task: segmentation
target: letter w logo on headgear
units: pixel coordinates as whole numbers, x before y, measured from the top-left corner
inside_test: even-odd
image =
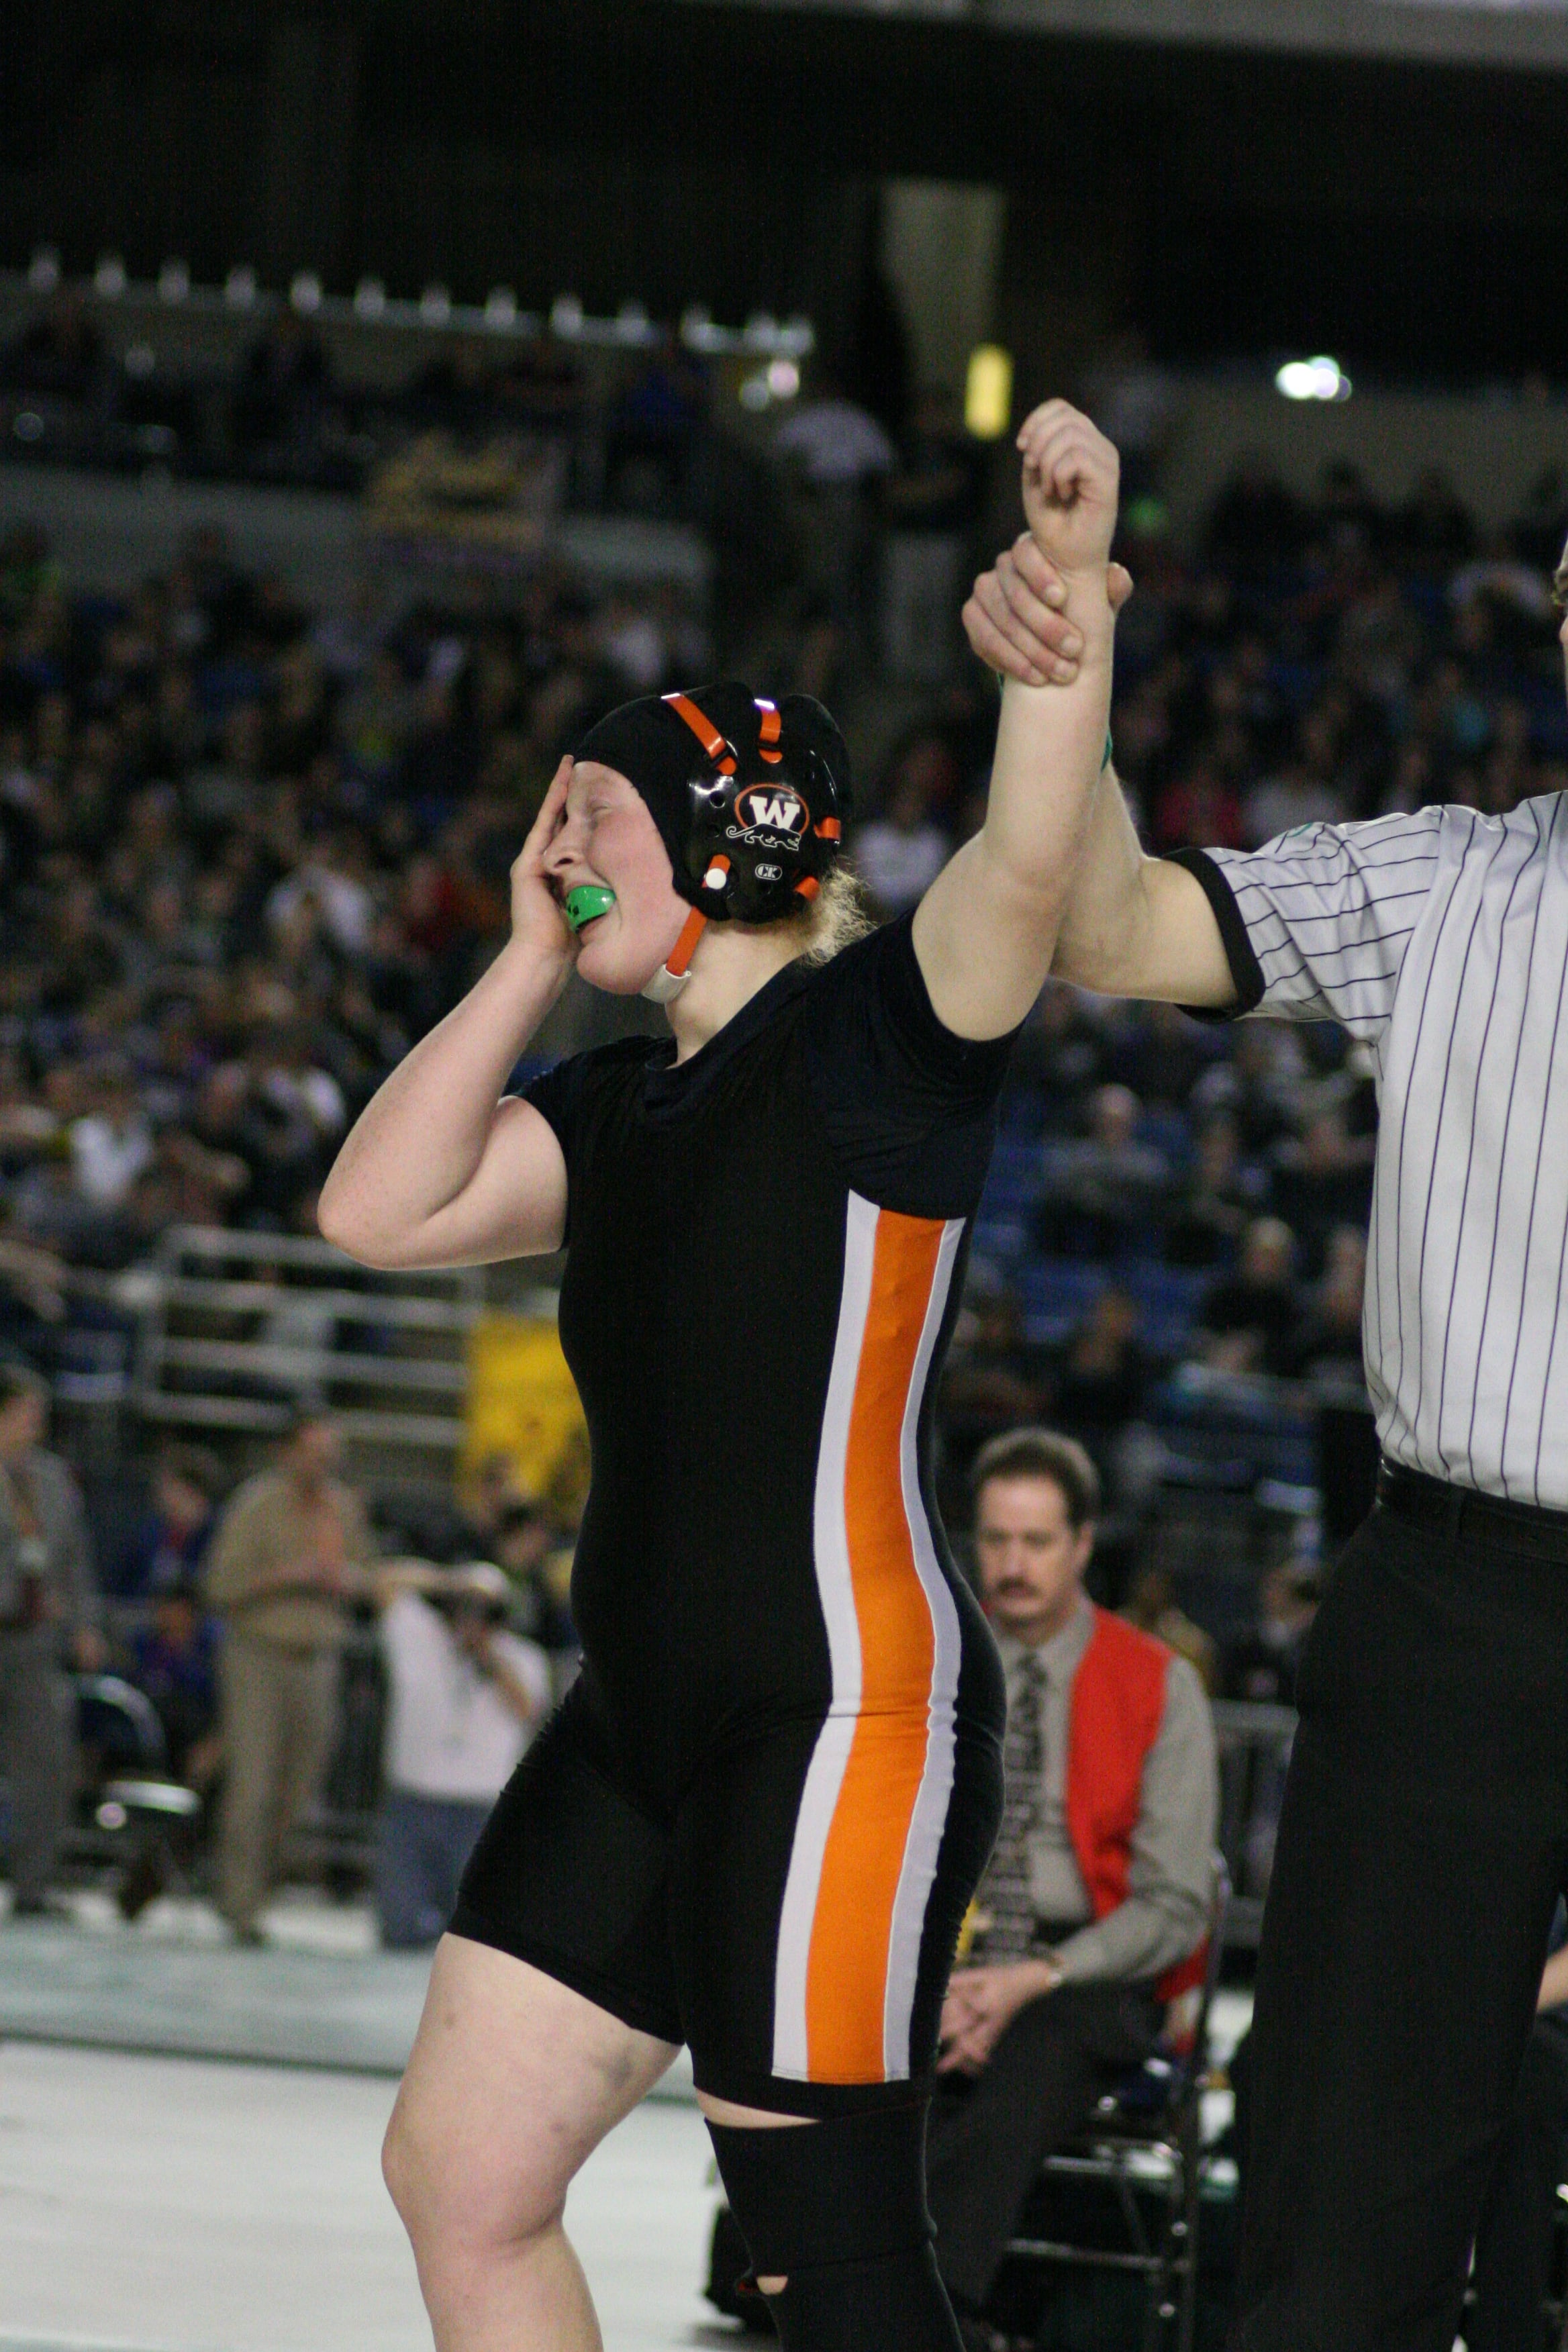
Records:
[[[778,787],[752,786],[741,793],[736,798],[736,813],[742,824],[749,830],[757,829],[793,837],[805,832],[808,813],[799,796],[791,790]]]

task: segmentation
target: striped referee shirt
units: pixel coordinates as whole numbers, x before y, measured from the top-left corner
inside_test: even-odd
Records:
[[[1368,1384],[1384,1454],[1405,1467],[1514,1501],[1568,1511],[1568,793],[1531,799],[1502,818],[1442,806],[1353,825],[1304,825],[1254,852],[1183,852],[1216,912],[1243,1014],[1342,1024],[1371,1050],[1381,1106],[1363,1331]]]

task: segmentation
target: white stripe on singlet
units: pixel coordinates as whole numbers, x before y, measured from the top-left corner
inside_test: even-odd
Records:
[[[807,1997],[810,1947],[826,1849],[856,1729],[861,1689],[862,1660],[844,1506],[849,1431],[873,1278],[878,1209],[851,1192],[847,1208],[844,1276],[837,1335],[825,1407],[815,1500],[814,1544],[817,1580],[829,1649],[833,1704],[812,1754],[796,1820],[775,1956],[773,2072],[786,2078],[809,2080]]]
[[[1568,1510],[1568,795],[1529,800],[1502,818],[1450,806],[1348,826],[1308,825],[1253,853],[1208,852],[1232,890],[1265,982],[1258,1016],[1341,1022],[1371,1047],[1381,1100],[1363,1329],[1368,1382],[1384,1454],[1409,1468],[1514,1500]]]
[[[962,1219],[946,1223],[903,1421],[900,1440],[901,1483],[914,1561],[932,1617],[932,1663],[929,1701],[927,1762],[911,1819],[892,1919],[884,2014],[885,2063],[888,2080],[907,2079],[910,2071],[910,2032],[927,1910],[945,1827],[954,1773],[956,1706],[963,1641],[956,1606],[937,1556],[936,1546],[920,1481],[919,1434],[930,1368],[948,1304],[953,1269],[963,1231]]]

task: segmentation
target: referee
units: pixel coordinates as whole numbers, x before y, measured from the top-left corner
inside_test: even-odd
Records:
[[[1381,1107],[1363,1340],[1383,1456],[1374,1509],[1346,1549],[1313,1630],[1300,1678],[1300,1717],[1259,1956],[1255,2027],[1256,2108],[1234,2352],[1452,2352],[1480,2202],[1520,2071],[1557,1896],[1568,1878],[1568,794],[1531,799],[1502,818],[1447,806],[1357,825],[1305,825],[1257,851],[1143,856],[1110,765],[1102,777],[1053,970],[1093,990],[1230,1014],[1341,1023],[1372,1053]],[[978,583],[964,619],[977,654],[1012,675],[1053,675],[1065,645],[1049,568],[1023,542]],[[1554,583],[1560,610],[1568,599],[1568,553]]]

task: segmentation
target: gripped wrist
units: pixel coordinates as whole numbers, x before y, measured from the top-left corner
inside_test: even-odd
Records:
[[[1079,632],[1084,642],[1078,667],[1101,658],[1109,663],[1113,654],[1118,610],[1110,594],[1110,565],[1103,563],[1072,572],[1057,568],[1065,594],[1062,603],[1056,608],[1058,620]]]
[[[1030,532],[1034,545],[1066,590],[1100,590],[1109,603],[1109,583],[1112,562],[1109,550],[1100,555],[1069,562]]]
[[[1084,633],[1102,633],[1108,642],[1113,637],[1118,611],[1110,595],[1110,565],[1105,562],[1086,571],[1062,573],[1066,597],[1061,613]]]

